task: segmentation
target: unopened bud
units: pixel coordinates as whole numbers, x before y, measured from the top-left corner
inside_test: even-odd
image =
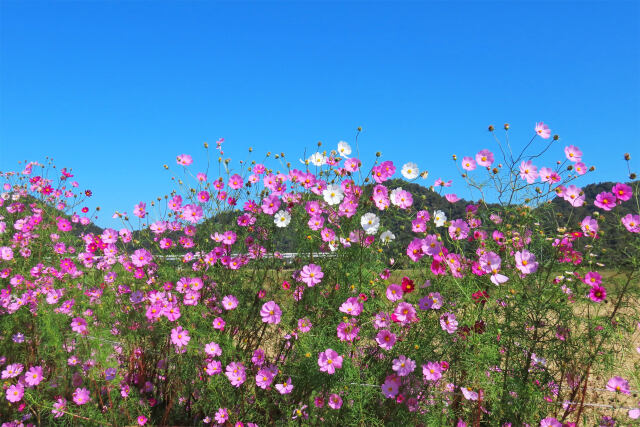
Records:
[[[381,152],[376,152],[376,157],[380,157],[381,156]]]
[[[488,127],[488,131],[491,132],[495,131],[494,130],[494,126],[493,125],[489,125]]]
[[[567,168],[567,170],[573,170],[573,165],[568,165]]]
[[[595,171],[595,166],[591,166],[589,169],[590,173],[591,172]]]
[[[636,174],[634,173],[632,173],[629,175],[630,179],[635,180],[636,178]]]
[[[493,168],[492,171],[494,174],[498,174],[499,170],[497,168]]]
[[[507,130],[509,130],[510,126],[509,123],[505,123],[504,125],[504,129]]]
[[[555,134],[554,136],[553,134],[553,140],[555,141],[559,140],[559,135]]]
[[[359,126],[357,129],[359,133],[360,132],[362,131],[362,127]]]
[[[209,147],[208,143],[206,142],[204,142],[204,148],[208,149]]]
[[[624,159],[628,161],[630,160],[630,155],[629,153],[625,153],[624,155]]]
[[[457,159],[457,155],[455,154],[453,154],[452,157],[455,162]]]
[[[318,140],[317,145],[319,148],[322,144],[322,142],[320,141],[319,142]]]

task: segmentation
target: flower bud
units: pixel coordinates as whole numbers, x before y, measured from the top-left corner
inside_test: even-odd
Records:
[[[488,130],[489,132],[493,132],[494,131],[494,127],[493,125],[489,125]]]
[[[453,154],[452,157],[455,162],[457,159],[457,155],[455,154]]]
[[[555,134],[554,136],[553,134],[553,140],[555,141],[559,140],[559,135]]]
[[[504,125],[504,129],[507,130],[509,130],[510,126],[509,123],[505,123]]]
[[[624,159],[628,161],[630,160],[630,155],[629,153],[625,153],[624,155]]]
[[[317,145],[319,148],[322,144],[322,142],[320,141],[318,141]]]
[[[362,131],[362,127],[359,126],[357,129],[359,133],[360,132]]]
[[[630,179],[635,180],[636,178],[636,174],[634,173],[632,173],[629,175]]]

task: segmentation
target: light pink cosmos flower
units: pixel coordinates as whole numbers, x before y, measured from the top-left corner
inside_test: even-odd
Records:
[[[140,218],[144,218],[146,215],[146,203],[142,202],[140,202],[140,203],[134,206],[134,215]]]
[[[150,252],[145,249],[137,249],[131,256],[131,262],[137,267],[143,267],[148,264],[152,261],[152,256]]]
[[[229,418],[228,412],[228,408],[219,408],[214,417],[215,421],[220,425],[224,425]]]
[[[569,187],[565,189],[564,194],[564,200],[568,201],[573,207],[578,207],[582,206],[585,202],[585,197],[584,193],[581,188],[574,185],[570,185]]]
[[[429,362],[423,366],[423,375],[425,380],[432,381],[434,382],[439,380],[442,376],[442,367],[440,363],[436,362]]]
[[[462,168],[465,170],[470,171],[475,170],[477,166],[476,162],[473,158],[469,157],[463,157],[462,162]]]
[[[43,380],[43,370],[41,366],[34,366],[29,369],[25,375],[25,381],[27,385],[31,387],[36,386]]]
[[[474,400],[472,401],[478,400],[478,393],[472,390],[471,388],[467,387],[460,387],[462,392],[464,396],[467,400]]]
[[[288,394],[292,391],[294,387],[293,388],[291,377],[290,377],[283,383],[279,383],[275,385],[275,387],[281,395],[282,394]]]
[[[222,351],[221,346],[214,342],[211,342],[205,345],[205,352],[208,356],[215,357],[222,355]]]
[[[534,254],[525,249],[522,250],[515,253],[516,266],[521,273],[525,275],[531,274],[536,272],[538,268],[538,263]]]
[[[594,205],[606,211],[611,211],[616,205],[616,196],[609,192],[602,192],[597,195],[595,200]]]
[[[303,267],[300,273],[300,278],[302,282],[306,283],[308,287],[312,287],[321,282],[322,278],[324,277],[324,273],[321,271],[321,267],[317,265],[313,264],[308,264]]]
[[[540,123],[536,123],[535,130],[536,134],[539,136],[544,139],[548,139],[551,135],[551,131],[549,127],[545,124],[542,122],[538,122]]]
[[[260,312],[263,322],[271,324],[277,324],[281,321],[282,312],[279,306],[273,301],[269,301],[263,305]]]
[[[531,160],[526,161],[522,161],[520,165],[520,175],[521,179],[526,180],[528,184],[532,184],[538,176],[538,171],[537,167],[533,165]]]
[[[9,387],[6,392],[6,398],[9,402],[14,403],[15,403],[21,400],[24,394],[24,387],[20,384],[16,384]]]
[[[309,319],[305,317],[298,320],[298,331],[304,333],[309,332],[312,326],[312,324],[309,320]]]
[[[448,229],[449,234],[452,239],[457,240],[462,240],[467,238],[469,233],[469,227],[465,220],[459,219],[455,219],[451,224]]]
[[[595,236],[599,230],[599,226],[597,221],[596,220],[591,218],[591,216],[586,216],[581,222],[581,228],[584,234],[588,236]]]
[[[494,160],[494,156],[492,152],[491,151],[487,149],[483,149],[476,154],[475,158],[478,165],[485,167],[489,167],[493,164]]]
[[[568,146],[563,149],[568,160],[575,163],[581,161],[582,157],[582,152],[578,147],[571,145]]]
[[[329,397],[328,406],[333,409],[336,410],[340,409],[343,403],[342,398],[337,394],[331,394]]]
[[[66,409],[66,404],[67,402],[65,398],[59,397],[53,405],[53,408],[51,412],[54,416],[54,418],[59,418],[63,416],[65,412],[61,412]]]
[[[0,259],[7,261],[10,261],[14,256],[13,251],[10,247],[4,246],[0,248]]]
[[[341,356],[335,351],[329,348],[323,352],[319,353],[318,365],[320,366],[320,372],[326,372],[331,375],[335,373],[336,369],[340,369],[342,367],[343,357]]]
[[[632,188],[628,185],[623,183],[616,183],[612,188],[611,192],[621,201],[625,201],[629,200],[632,196],[633,192]]]
[[[339,311],[353,316],[357,316],[361,313],[363,309],[363,305],[360,301],[358,297],[350,297],[339,307]]]
[[[386,350],[391,350],[396,342],[396,335],[386,329],[382,329],[377,333],[376,337],[376,341],[380,347]]]
[[[201,206],[193,204],[188,204],[183,207],[182,211],[181,218],[193,224],[194,224],[201,220],[204,216],[203,208]]]
[[[85,335],[88,333],[87,323],[85,319],[77,317],[78,318],[73,318],[71,324],[72,331],[76,332],[80,334]]]
[[[392,314],[392,320],[405,324],[405,323],[417,321],[416,311],[412,304],[405,302],[400,302]]]
[[[87,403],[91,400],[90,396],[90,392],[88,389],[84,388],[76,388],[76,389],[73,393],[73,401],[78,405],[82,405]]]
[[[540,427],[562,427],[563,424],[553,417],[546,417],[540,421]]]
[[[229,187],[235,190],[238,190],[242,188],[244,184],[243,180],[241,176],[237,174],[235,174],[230,177],[228,184]]]
[[[416,365],[415,361],[412,360],[401,354],[398,358],[392,361],[392,369],[400,376],[406,376],[415,370]]]
[[[176,161],[178,165],[188,166],[192,164],[193,162],[192,156],[191,156],[187,154],[182,154],[177,156]]]
[[[204,370],[210,376],[216,375],[221,373],[222,371],[222,365],[220,361],[216,360],[211,360],[207,365]]]
[[[626,214],[621,220],[622,223],[629,232],[636,233],[640,233],[640,215],[638,215]]]
[[[623,378],[619,376],[613,376],[608,382],[606,388],[608,391],[618,392],[629,395],[630,394],[630,390],[628,381]]]
[[[172,329],[171,334],[171,340],[173,344],[179,348],[187,345],[190,340],[189,332],[180,326],[175,327],[177,328]]]
[[[23,371],[24,367],[23,365],[19,363],[14,363],[16,364],[11,364],[6,367],[2,372],[1,377],[3,379],[13,378],[17,376]]]
[[[440,316],[440,324],[442,329],[446,331],[450,334],[454,333],[457,329],[458,323],[454,314],[449,312],[447,312]]]
[[[491,282],[497,286],[509,280],[509,278],[499,273],[501,266],[501,257],[494,252],[490,251],[491,252],[487,252],[480,256],[479,261],[480,265],[482,269],[485,273],[491,274]]]
[[[585,164],[581,161],[574,164],[574,169],[578,175],[582,175],[586,174],[587,170],[587,168]]]

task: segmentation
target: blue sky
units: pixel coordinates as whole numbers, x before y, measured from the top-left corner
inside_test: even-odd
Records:
[[[250,145],[258,161],[266,151],[284,152],[292,159],[314,150],[318,140],[329,150],[341,139],[352,143],[357,126],[364,127],[359,143],[363,160],[371,160],[377,150],[400,165],[411,159],[430,172],[429,186],[435,178],[454,179],[459,195],[469,197],[450,159],[451,154],[470,155],[483,148],[497,149],[485,127],[511,122],[512,142],[526,144],[536,121],[543,121],[562,137],[552,158],[561,158],[564,145],[578,145],[584,152],[586,165],[596,165],[598,171],[583,182],[626,179],[621,154],[640,146],[640,7],[638,2],[355,2],[351,3],[325,2],[50,2],[4,1],[0,5],[0,171],[17,170],[19,160],[44,161],[46,155],[54,158],[58,167],[71,167],[82,188],[93,189],[93,203],[103,207],[98,225],[116,226],[110,215],[115,209],[131,212],[135,203],[150,200],[172,190],[170,175],[161,165],[168,163],[176,170],[175,155],[189,152],[195,159],[194,172],[205,166],[203,142],[225,138],[225,157],[244,159]]]

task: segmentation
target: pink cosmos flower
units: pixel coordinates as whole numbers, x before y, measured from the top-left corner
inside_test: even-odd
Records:
[[[226,295],[228,296],[223,297],[222,302],[223,307],[227,310],[231,310],[235,309],[238,305],[238,300],[235,296],[231,295]]]
[[[337,394],[331,394],[329,397],[328,406],[333,409],[336,410],[340,409],[343,403],[342,398]]]
[[[25,375],[25,381],[27,385],[32,387],[38,385],[43,379],[43,370],[41,366],[34,366],[29,369]]]
[[[7,261],[10,261],[14,256],[13,251],[10,247],[4,246],[0,248],[0,259]]]
[[[309,332],[312,326],[312,324],[309,320],[308,318],[302,318],[298,320],[298,331],[304,333]]]
[[[594,285],[596,286],[592,286],[589,292],[589,296],[592,301],[597,302],[601,302],[605,300],[606,298],[606,289],[603,287],[599,285]]]
[[[274,378],[274,374],[268,369],[264,368],[259,370],[256,376],[256,385],[263,389],[267,389],[272,383]]]
[[[537,167],[533,165],[531,160],[526,161],[522,161],[520,165],[520,175],[521,179],[526,180],[528,184],[532,184],[538,176],[538,171]]]
[[[71,324],[72,331],[76,332],[80,334],[85,335],[88,333],[87,324],[86,320],[82,318],[76,317],[78,318],[73,318]]]
[[[574,169],[578,175],[582,175],[586,174],[587,170],[587,168],[585,164],[581,161],[574,164]]]
[[[220,346],[216,343],[215,342],[211,342],[205,345],[205,352],[208,356],[215,357],[219,356],[222,354],[222,350]]]
[[[432,381],[434,382],[439,380],[442,376],[442,368],[439,362],[429,362],[423,366],[423,375],[425,380]]]
[[[458,196],[456,194],[452,193],[445,195],[446,200],[450,203],[454,203],[460,200]]]
[[[225,374],[229,380],[231,384],[236,387],[240,387],[246,380],[246,376],[245,369],[242,363],[236,362],[232,362],[228,365],[227,365]]]
[[[320,367],[320,372],[326,372],[331,375],[334,374],[336,369],[340,369],[342,367],[343,357],[339,356],[337,352],[329,348],[323,352],[319,353],[318,363]]]
[[[393,360],[392,365],[392,369],[400,376],[406,376],[415,370],[416,365],[415,361],[412,360],[401,354],[398,358]]]
[[[626,201],[630,199],[633,195],[633,191],[631,187],[626,184],[622,183],[616,183],[612,188],[611,192],[615,195],[618,200],[622,201]]]
[[[279,306],[273,301],[269,301],[263,305],[260,312],[263,322],[271,324],[278,324],[281,319],[282,312]]]
[[[9,402],[14,403],[15,403],[21,400],[24,394],[24,387],[20,384],[16,384],[9,387],[6,392],[6,398]]]
[[[131,260],[135,267],[143,267],[151,262],[152,256],[150,252],[145,249],[137,249],[131,256]]]
[[[350,297],[339,307],[339,311],[353,316],[357,316],[361,313],[363,309],[363,305],[360,301],[358,297]]]
[[[222,366],[221,362],[216,360],[211,360],[207,365],[204,370],[210,376],[217,375],[215,374],[220,374],[222,371]]]
[[[376,337],[376,341],[380,347],[386,350],[391,350],[396,342],[396,335],[386,329],[382,329],[377,333]]]
[[[469,227],[465,220],[459,219],[455,219],[451,224],[448,229],[449,234],[452,239],[457,240],[462,240],[467,238],[469,233]]]
[[[630,390],[628,381],[623,378],[619,376],[613,376],[608,382],[606,388],[608,391],[618,392],[629,395],[630,394]]]
[[[400,285],[396,284],[391,284],[387,287],[386,294],[387,299],[393,302],[397,301],[401,299],[402,299],[403,295],[402,287]]]
[[[561,427],[564,425],[563,424],[553,417],[546,417],[540,421],[540,427]]]
[[[193,160],[191,156],[187,154],[182,154],[177,156],[176,161],[178,165],[188,166],[192,164]]]
[[[387,378],[381,387],[383,393],[385,397],[390,398],[395,398],[399,391],[399,382],[396,378],[392,376]]]
[[[177,328],[172,329],[171,334],[171,340],[173,344],[180,348],[187,345],[190,340],[189,332],[180,326],[175,327]]]
[[[476,154],[475,158],[478,165],[485,167],[489,167],[493,164],[494,160],[494,156],[492,152],[488,149],[484,149],[482,150]]]
[[[312,287],[321,282],[322,278],[324,277],[324,273],[321,271],[321,267],[317,265],[313,264],[308,264],[303,267],[300,273],[300,280],[305,283],[306,283],[308,287]]]
[[[582,230],[585,235],[590,236],[594,236],[598,233],[599,227],[598,222],[594,219],[591,218],[591,216],[586,216],[582,221],[580,225]]]
[[[91,400],[90,396],[90,392],[88,389],[84,388],[76,388],[76,389],[73,394],[73,401],[78,405],[82,405],[87,403]]]
[[[640,215],[638,215],[626,214],[621,220],[622,223],[629,232],[636,233],[640,233]]]
[[[522,250],[515,253],[516,266],[521,273],[525,275],[531,274],[536,272],[538,268],[538,263],[534,254],[525,249]]]
[[[220,425],[224,425],[229,418],[228,412],[228,408],[219,408],[214,417],[216,422]]]
[[[188,204],[183,207],[182,214],[181,216],[184,220],[194,224],[201,220],[204,216],[203,207],[198,205],[192,204]]]
[[[571,145],[568,146],[563,149],[568,160],[572,162],[577,162],[581,161],[582,157],[582,152],[578,147]]]
[[[542,122],[538,122],[540,123],[536,123],[535,130],[536,134],[538,134],[541,138],[546,139],[548,139],[551,135],[551,131],[549,127],[545,124]]]
[[[447,312],[440,316],[440,320],[441,328],[446,331],[450,334],[454,333],[457,329],[458,323],[454,314]]]
[[[146,416],[142,415],[141,415],[137,417],[137,421],[140,426],[145,425],[148,420]]]
[[[416,311],[412,304],[405,302],[400,302],[394,311],[392,315],[392,319],[398,322],[405,323],[417,321]]]
[[[61,412],[66,409],[66,404],[67,402],[65,398],[59,397],[53,405],[53,408],[51,412],[54,416],[54,418],[59,418],[63,416],[65,412]]]
[[[280,383],[276,384],[275,387],[281,395],[282,394],[290,394],[293,389],[293,387],[291,377],[289,377],[285,382],[280,384]]]
[[[274,215],[280,208],[281,202],[278,196],[274,195],[269,195],[263,199],[261,207],[262,211],[266,214],[270,215]]]
[[[583,282],[584,280],[584,283],[590,286],[597,286],[601,284],[602,282],[602,276],[597,272],[587,272],[585,276]]]
[[[594,204],[596,206],[607,211],[611,211],[616,205],[616,196],[609,192],[600,192],[596,197]]]
[[[475,170],[477,166],[476,162],[473,158],[469,157],[463,157],[462,162],[462,168],[465,170],[470,171]]]
[[[3,379],[13,378],[17,376],[23,371],[24,367],[23,365],[19,363],[14,363],[16,364],[11,364],[6,367],[2,372],[1,377]]]
[[[235,190],[238,190],[242,188],[244,184],[243,180],[241,176],[237,174],[235,174],[230,177],[228,184],[229,187]]]

